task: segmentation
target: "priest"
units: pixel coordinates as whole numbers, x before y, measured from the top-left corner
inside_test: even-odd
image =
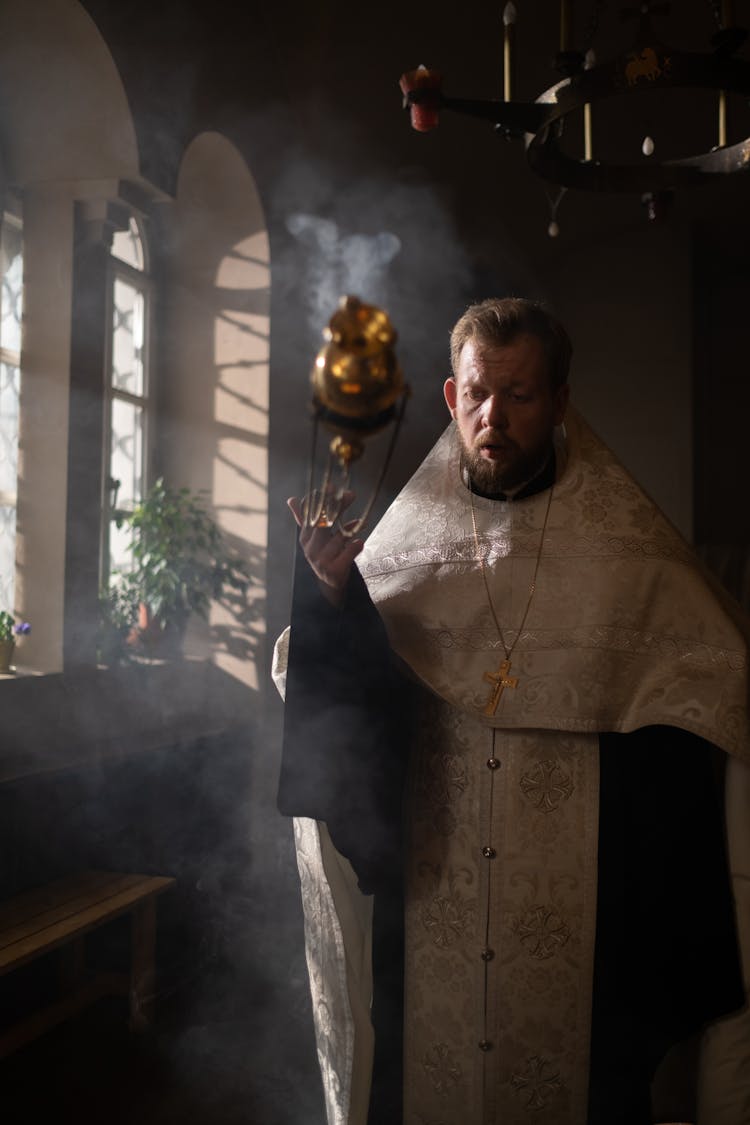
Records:
[[[742,614],[703,571],[685,542],[567,402],[571,343],[559,322],[539,303],[509,297],[470,307],[451,332],[452,375],[443,388],[452,423],[365,544],[327,528],[305,528],[299,500],[289,502],[301,530],[291,630],[277,645],[276,675],[287,696],[279,807],[295,821],[314,1015],[329,1125],[646,1125],[663,1120],[735,1125],[750,1121],[749,1019],[750,735],[747,718],[746,628]]]

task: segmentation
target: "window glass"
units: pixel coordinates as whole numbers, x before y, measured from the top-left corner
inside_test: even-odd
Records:
[[[0,493],[15,495],[17,486],[18,432],[19,419],[20,369],[17,364],[9,364],[0,360]]]
[[[20,227],[7,217],[3,224],[1,244],[2,275],[0,341],[3,349],[20,354],[21,342],[22,300],[22,233]]]
[[[111,252],[113,257],[140,271],[144,270],[144,257],[143,246],[135,218],[131,216],[128,228],[123,231],[119,231],[114,234]]]
[[[131,569],[131,533],[127,526],[120,527],[113,521],[110,528],[109,541],[109,564],[110,576],[126,573]]]
[[[0,607],[11,613],[14,603],[15,569],[16,519],[16,509],[15,505],[0,504]]]
[[[22,229],[19,219],[15,215],[4,214],[0,223],[0,609],[13,612],[15,589],[16,518],[19,427],[21,332],[22,327],[23,281]]]
[[[110,476],[120,482],[117,497],[118,508],[131,509],[143,496],[143,440],[144,412],[143,407],[130,401],[114,398],[112,404],[111,447]]]
[[[113,313],[112,366],[111,371],[113,388],[139,396],[143,395],[144,298],[142,293],[134,286],[116,276],[114,283]]]
[[[133,510],[143,497],[146,484],[146,440],[149,400],[147,349],[148,308],[150,281],[145,271],[147,257],[145,245],[136,219],[131,217],[128,228],[114,234],[111,252],[111,333],[109,345],[109,369],[107,377],[107,446],[103,463],[109,468],[105,500],[101,568],[102,582],[106,585],[110,576],[130,570],[130,531],[117,526],[123,515]]]

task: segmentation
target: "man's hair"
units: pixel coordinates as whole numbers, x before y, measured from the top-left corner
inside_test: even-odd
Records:
[[[484,346],[504,346],[510,344],[520,335],[527,334],[539,339],[545,352],[552,389],[556,390],[567,382],[572,352],[572,345],[566,330],[542,303],[522,298],[508,297],[488,299],[470,306],[455,325],[451,333],[450,343],[453,374],[457,374],[460,357],[463,348],[471,339]]]

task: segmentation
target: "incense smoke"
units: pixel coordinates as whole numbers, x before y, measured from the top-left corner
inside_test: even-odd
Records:
[[[387,289],[386,268],[401,249],[401,240],[390,231],[382,231],[373,236],[359,233],[344,234],[333,220],[310,214],[295,212],[288,216],[286,223],[288,230],[309,252],[307,294],[311,327],[318,327],[326,322],[335,308],[340,296],[346,294],[358,296],[367,292],[367,299],[373,303],[385,303]]]

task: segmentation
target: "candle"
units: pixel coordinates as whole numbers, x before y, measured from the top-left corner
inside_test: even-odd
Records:
[[[571,4],[570,0],[561,0],[560,11],[560,52],[566,52],[570,50],[572,37],[571,35],[572,23]]]
[[[506,102],[510,102],[512,98],[512,74],[513,52],[514,32],[517,12],[515,6],[512,2],[508,2],[503,10],[504,40],[503,92],[503,97]]]
[[[726,91],[722,90],[719,92],[718,113],[718,147],[725,147],[727,143],[727,114]],[[721,26],[723,30],[734,26],[734,17],[733,4],[732,0],[722,0],[721,7]]]
[[[416,131],[429,131],[437,126],[439,117],[440,91],[442,76],[438,71],[430,70],[423,65],[402,75],[399,81],[405,100],[404,104],[409,105],[411,124]],[[410,101],[409,96],[411,92],[427,94],[424,99],[417,102]]]
[[[727,143],[727,114],[726,91],[722,90],[719,92],[718,113],[718,147],[725,147]]]
[[[585,103],[584,108],[584,160],[590,162],[593,158],[592,154],[593,150],[592,141],[592,128],[591,103]]]
[[[593,158],[592,125],[592,110],[591,103],[584,103],[584,160],[590,162]],[[586,53],[584,63],[584,70],[591,70],[595,65],[596,60],[594,50],[590,48]]]

